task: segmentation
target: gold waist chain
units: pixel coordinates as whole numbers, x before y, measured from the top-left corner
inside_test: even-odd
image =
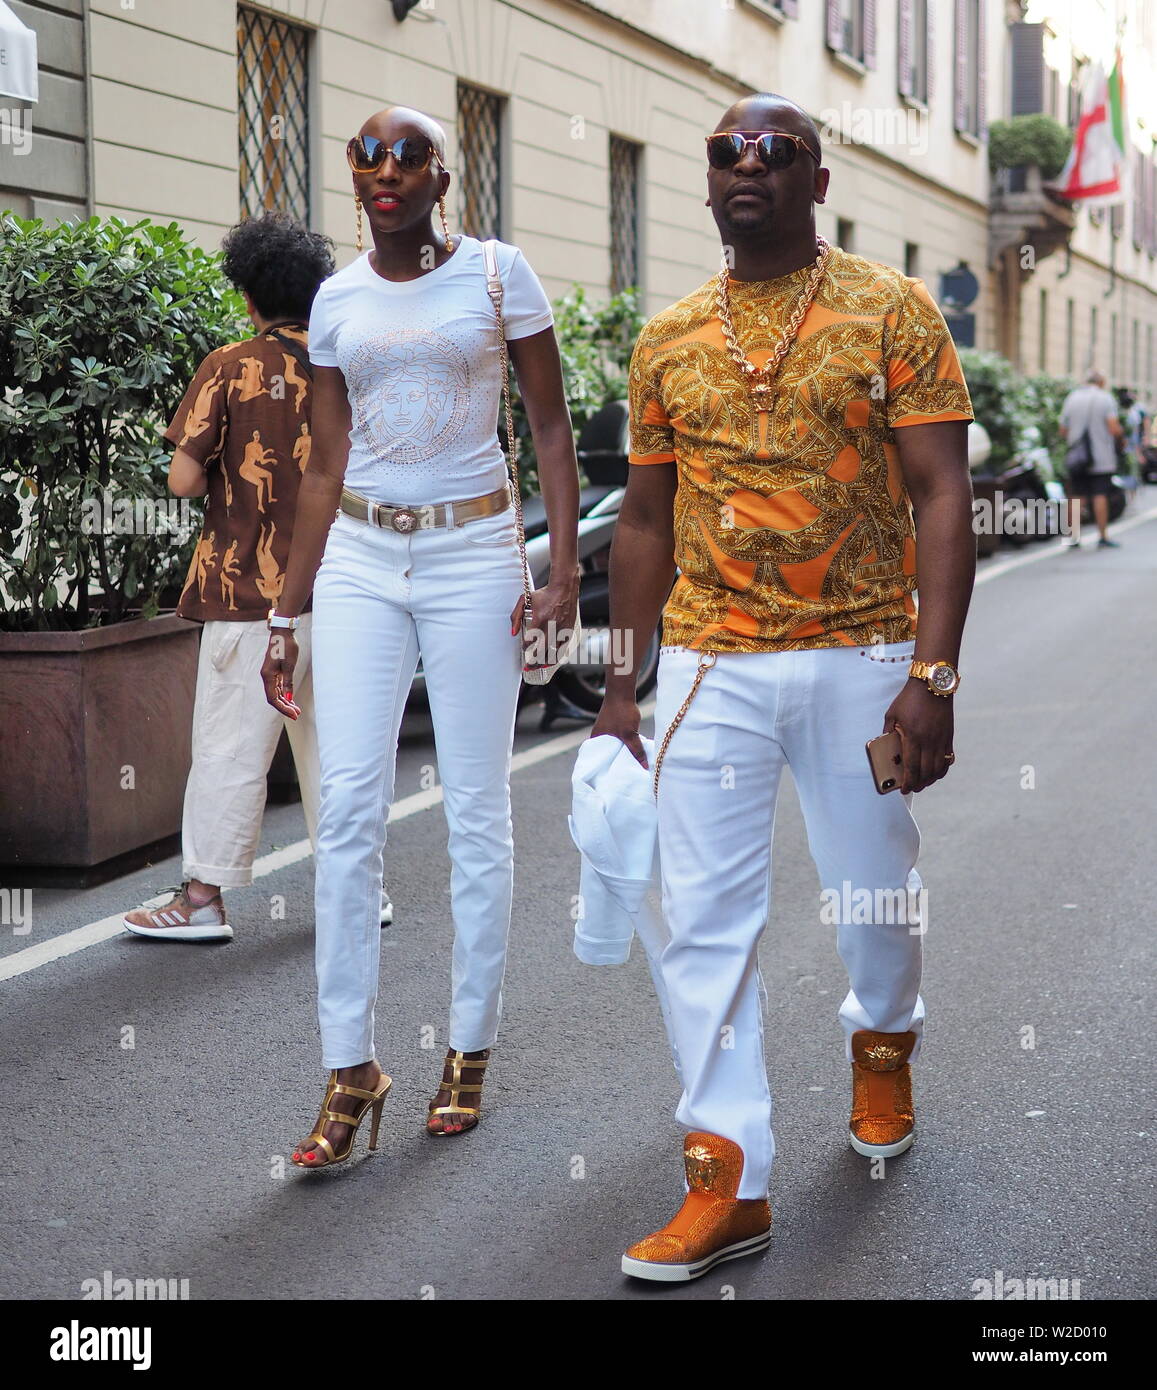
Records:
[[[695,678],[687,695],[673,719],[664,736],[656,758],[653,777],[653,792],[657,797],[661,767],[672,737],[684,718],[705,675],[715,664],[717,653],[710,651],[701,653]]]

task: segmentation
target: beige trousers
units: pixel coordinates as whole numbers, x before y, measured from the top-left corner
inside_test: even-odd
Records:
[[[320,778],[313,700],[312,659],[312,614],[305,614],[296,632],[299,651],[292,694],[302,713],[296,721],[286,719],[266,701],[260,670],[270,637],[264,620],[204,623],[200,649],[192,735],[192,765],[186,788],[183,819],[183,877],[226,887],[248,886],[252,881],[252,866],[259,840],[267,789],[266,778],[283,726],[287,729],[300,787],[307,831],[315,847]]]

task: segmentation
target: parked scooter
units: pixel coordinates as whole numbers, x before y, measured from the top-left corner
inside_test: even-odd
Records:
[[[1001,537],[1008,544],[1017,548],[1031,541],[1048,540],[1062,533],[1062,524],[1067,518],[1068,502],[1063,484],[1053,478],[1049,451],[1041,443],[1034,427],[1026,441],[1026,446],[1016,454],[1009,467],[996,477],[996,492],[1002,503]],[[1109,520],[1116,520],[1126,509],[1128,495],[1121,478],[1113,474],[1109,494]],[[1082,525],[1092,524],[1091,504],[1085,499],[1082,510]]]

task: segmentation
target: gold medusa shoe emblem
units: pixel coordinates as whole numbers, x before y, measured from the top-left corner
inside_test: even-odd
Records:
[[[722,1165],[720,1159],[712,1155],[710,1150],[702,1145],[693,1145],[685,1151],[685,1168],[689,1185],[702,1191],[710,1191],[719,1175]]]
[[[870,1059],[881,1064],[886,1064],[894,1061],[902,1055],[902,1049],[886,1044],[881,1043],[865,1050],[865,1056]]]

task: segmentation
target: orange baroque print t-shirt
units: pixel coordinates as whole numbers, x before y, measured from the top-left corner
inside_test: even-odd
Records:
[[[271,332],[215,350],[203,361],[163,437],[190,455],[207,470],[208,484],[202,528],[176,612],[194,621],[251,621],[265,618],[281,593],[290,546],[300,480],[309,459],[312,380],[308,372],[307,333],[302,326],[279,326]],[[297,345],[300,356],[284,340]]]
[[[664,611],[664,643],[720,652],[776,651],[909,640],[915,633],[915,533],[911,508],[901,475],[895,431],[909,424],[972,419],[971,405],[959,360],[943,317],[921,281],[838,249],[775,381],[769,411],[760,412],[726,346],[715,305],[716,278],[649,321],[635,347],[630,370],[631,464],[676,463],[675,556],[680,574]],[[730,306],[737,340],[756,367],[768,360],[813,269],[809,266],[768,281],[730,282]]]

